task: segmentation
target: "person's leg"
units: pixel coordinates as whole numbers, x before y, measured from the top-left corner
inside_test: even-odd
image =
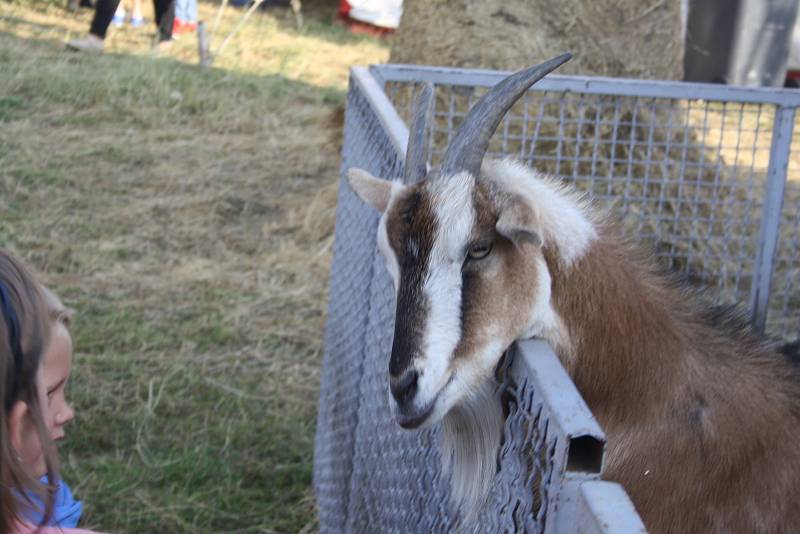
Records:
[[[175,4],[174,0],[153,0],[156,19],[156,24],[158,28],[158,39],[160,42],[169,41],[172,39],[172,33],[175,15]]]
[[[116,11],[119,4],[120,0],[98,0],[96,5],[95,12],[90,29],[90,34],[91,34],[101,39],[105,38],[107,30]]]
[[[96,5],[93,19],[91,25],[89,34],[85,37],[71,40],[67,43],[67,47],[73,50],[87,52],[102,52],[104,48],[104,39],[109,25],[119,4],[119,0],[98,0]]]
[[[123,26],[125,18],[126,13],[124,5],[122,1],[120,1],[112,19],[113,24],[117,27]]]
[[[131,20],[131,25],[134,27],[138,27],[142,25],[143,19],[142,11],[141,6],[141,0],[133,0],[133,4]]]
[[[188,20],[188,0],[175,0],[175,20],[186,21]]]
[[[198,21],[198,0],[188,0],[187,15],[187,20],[191,23],[196,24]]]
[[[197,0],[175,0],[175,22],[173,30],[173,34],[179,33],[192,32],[196,30],[197,26]]]

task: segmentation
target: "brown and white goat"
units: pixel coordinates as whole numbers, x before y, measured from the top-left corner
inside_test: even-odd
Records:
[[[624,485],[650,532],[800,532],[800,374],[797,367],[757,336],[735,314],[709,306],[657,268],[653,260],[623,238],[609,219],[563,184],[512,161],[483,161],[488,141],[505,112],[530,85],[569,58],[564,56],[505,79],[474,106],[447,150],[440,168],[427,172],[419,142],[429,102],[420,106],[414,121],[407,160],[407,184],[382,180],[356,169],[350,171],[350,186],[365,201],[382,213],[377,239],[397,292],[396,324],[389,369],[396,419],[403,428],[423,428],[442,421],[444,467],[450,471],[453,500],[468,522],[486,499],[502,435],[503,414],[493,382],[495,370],[505,350],[516,340],[535,337],[549,341],[606,433],[608,441],[603,477]]]

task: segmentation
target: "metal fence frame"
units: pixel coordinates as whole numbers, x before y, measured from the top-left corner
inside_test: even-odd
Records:
[[[644,532],[644,527],[624,489],[616,484],[599,480],[605,443],[605,437],[557,358],[543,341],[527,341],[515,344],[510,351],[513,358],[512,375],[532,384],[535,395],[548,416],[548,435],[554,437],[553,469],[558,474],[546,488],[546,521],[543,532],[585,532],[589,533]],[[780,219],[796,110],[800,105],[800,92],[780,90],[679,83],[552,75],[537,84],[535,90],[591,94],[769,104],[776,106],[759,232],[759,243],[749,304],[754,325],[763,330],[768,310],[771,278],[778,243]],[[490,87],[509,74],[504,72],[395,65],[351,69],[351,82],[375,113],[384,137],[392,147],[391,159],[402,161],[406,152],[408,129],[384,90],[386,82],[432,82],[436,84]],[[319,421],[315,449],[315,490],[331,492],[332,486],[324,486],[330,472],[344,466],[331,466],[329,446],[325,441],[337,423],[329,421],[323,431],[323,404],[330,401],[325,392],[327,378],[323,375]],[[351,504],[345,495],[343,503],[320,505],[320,531],[362,531],[359,521],[348,516]],[[332,277],[332,293],[326,344],[325,367],[333,366],[328,344],[339,333],[331,324],[335,314]],[[367,292],[376,292],[375,271],[380,269],[380,262],[374,259],[363,266],[373,281]],[[357,446],[348,444],[350,469],[356,464]],[[415,524],[437,525],[439,530],[448,526],[448,518]],[[350,492],[356,489],[357,480],[345,474]],[[506,532],[509,527],[494,523],[490,529]],[[342,184],[339,202],[350,194]],[[361,246],[374,246],[374,235]],[[347,344],[353,346],[367,341],[357,339]],[[352,379],[356,385],[364,378],[360,375]],[[364,318],[364,322],[372,325],[375,320]],[[341,239],[337,218],[337,241]],[[343,159],[343,176],[348,163]],[[365,313],[376,313],[367,306]]]

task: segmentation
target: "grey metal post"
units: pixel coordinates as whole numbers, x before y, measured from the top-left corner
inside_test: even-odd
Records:
[[[769,301],[773,265],[777,245],[787,170],[795,116],[795,107],[778,107],[773,129],[766,188],[759,237],[759,242],[754,277],[752,284],[750,308],[753,314],[752,319],[754,327],[759,331],[763,331],[766,323]]]
[[[604,481],[590,481],[581,483],[578,492],[578,498],[576,514],[574,518],[574,530],[580,534],[645,534],[646,530],[629,497],[620,484]]]
[[[794,90],[756,87],[740,87],[715,84],[600,77],[551,74],[536,84],[533,90],[537,92],[570,92],[584,94],[596,94],[650,98],[691,99],[736,102],[773,104],[781,106],[800,106],[800,92]],[[388,82],[420,83],[430,81],[438,85],[452,85],[470,87],[491,87],[512,73],[505,71],[388,64],[369,67],[370,71],[378,78],[381,85]]]
[[[545,534],[568,532],[573,521],[578,499],[578,490],[581,482],[599,479],[601,473],[605,439],[603,432],[558,359],[548,344],[540,340],[519,341],[515,346],[514,367],[516,372],[530,374],[550,419],[551,431],[557,436],[555,449],[553,454],[554,470],[558,474],[551,482],[547,491],[547,521],[545,525]]]
[[[407,150],[409,130],[384,92],[381,80],[375,78],[369,69],[362,67],[352,67],[351,76],[359,85],[365,96],[378,114],[379,119],[399,156],[404,159]]]
[[[205,23],[201,21],[197,25],[198,48],[199,63],[202,67],[206,68],[211,66],[213,59],[209,51],[209,40],[208,35],[206,32]]]

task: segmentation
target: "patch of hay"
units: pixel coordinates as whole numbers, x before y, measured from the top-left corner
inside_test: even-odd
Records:
[[[515,70],[566,51],[572,52],[575,58],[561,69],[561,73],[659,79],[681,79],[683,72],[683,34],[679,0],[497,0],[485,1],[463,0],[405,0],[401,24],[393,39],[390,62],[399,63]]]

